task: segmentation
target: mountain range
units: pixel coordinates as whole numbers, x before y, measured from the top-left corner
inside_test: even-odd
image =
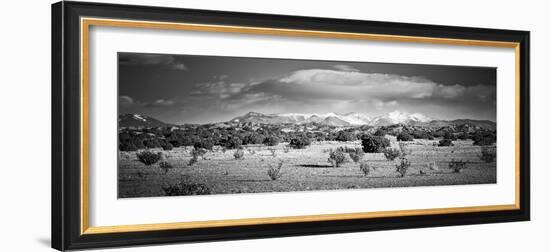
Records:
[[[143,127],[164,127],[173,125],[161,121],[152,117],[147,116],[138,114],[122,114],[124,115],[119,115],[118,119],[118,123],[119,127],[138,127],[136,128]]]
[[[415,113],[407,113],[396,111],[395,111],[376,117],[370,117],[364,114],[355,112],[343,114],[332,113],[320,114],[301,114],[297,113],[275,114],[265,114],[254,112],[250,112],[242,116],[232,119],[231,122],[237,122],[244,123],[249,122],[269,124],[294,123],[294,124],[317,123],[332,126],[358,126],[362,125],[379,126],[384,126],[396,124],[402,124],[413,125],[421,123],[427,123],[432,121],[432,119],[421,114]]]
[[[407,113],[398,111],[394,111],[375,117],[371,117],[364,114],[355,112],[343,114],[332,113],[320,114],[289,113],[275,114],[266,114],[255,112],[250,112],[242,116],[236,117],[226,123],[245,123],[268,124],[301,124],[316,123],[322,125],[341,127],[366,125],[373,126],[387,126],[397,124],[402,124],[414,126],[439,127],[443,127],[451,125],[466,125],[477,126],[485,129],[496,130],[496,123],[491,121],[485,120],[460,119],[452,120],[436,120],[418,113]],[[137,114],[124,114],[119,116],[118,122],[120,127],[161,127],[174,126],[174,124],[169,124],[148,116]]]

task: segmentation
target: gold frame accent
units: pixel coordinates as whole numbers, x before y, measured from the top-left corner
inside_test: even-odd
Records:
[[[511,42],[442,38],[372,34],[290,29],[266,28],[241,26],[211,25],[188,23],[177,23],[114,19],[90,18],[84,17],[80,19],[81,57],[81,179],[81,203],[81,226],[80,235],[130,232],[168,230],[249,225],[276,224],[284,223],[360,219],[389,217],[462,213],[499,211],[504,210],[520,210],[520,123],[519,119],[520,113],[520,43]],[[468,46],[480,46],[510,48],[515,48],[516,102],[516,163],[515,204],[444,208],[405,210],[315,215],[273,217],[201,221],[111,226],[89,227],[89,30],[90,26],[101,26],[193,31],[285,36],[348,39],[377,41],[442,44]]]

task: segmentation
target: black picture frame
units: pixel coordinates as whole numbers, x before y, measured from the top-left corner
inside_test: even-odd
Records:
[[[415,24],[275,15],[126,5],[72,2],[59,2],[52,5],[52,176],[52,217],[52,248],[62,250],[168,243],[244,239],[384,230],[519,221],[528,221],[530,217],[530,144],[529,43],[530,35],[528,31],[506,30]],[[276,224],[244,225],[220,227],[107,233],[101,234],[82,234],[81,209],[81,159],[81,86],[80,17],[95,17],[134,20],[142,20],[272,28],[406,36],[471,40],[486,40],[518,43],[519,48],[519,103],[519,189],[519,209],[508,210],[403,216],[357,219],[282,223]]]

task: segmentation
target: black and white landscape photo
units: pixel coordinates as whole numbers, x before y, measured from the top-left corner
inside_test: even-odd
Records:
[[[119,52],[118,57],[118,198],[223,194],[337,190],[355,190],[394,187],[460,185],[496,183],[496,67],[456,66],[257,58],[217,56],[154,54]]]

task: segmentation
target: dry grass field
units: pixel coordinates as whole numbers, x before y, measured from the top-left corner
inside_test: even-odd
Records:
[[[234,156],[235,150],[223,151],[221,147],[216,146],[194,164],[190,165],[192,147],[182,147],[167,151],[160,149],[153,150],[164,153],[162,161],[168,162],[173,168],[161,169],[158,163],[146,166],[137,159],[136,152],[119,152],[119,198],[162,196],[166,194],[164,188],[180,183],[201,185],[208,188],[210,194],[219,194],[298,191],[393,187],[449,185],[496,183],[496,162],[486,163],[480,160],[481,147],[472,145],[472,140],[462,140],[454,141],[454,146],[440,147],[432,145],[438,140],[415,140],[406,144],[412,153],[406,157],[412,162],[404,178],[395,170],[400,161],[399,157],[393,161],[386,160],[384,153],[366,153],[362,159],[372,168],[369,174],[365,176],[359,168],[359,163],[355,163],[348,157],[347,162],[338,167],[334,167],[327,161],[330,150],[341,146],[354,147],[361,147],[360,141],[350,142],[315,142],[305,149],[290,149],[285,142],[271,148],[263,145],[244,147],[244,159],[237,160]],[[449,168],[449,161],[454,160],[467,161],[465,169],[458,173]],[[282,161],[281,173],[279,179],[273,180],[268,176],[268,168],[277,166]],[[394,137],[389,136],[393,148],[400,148]]]

